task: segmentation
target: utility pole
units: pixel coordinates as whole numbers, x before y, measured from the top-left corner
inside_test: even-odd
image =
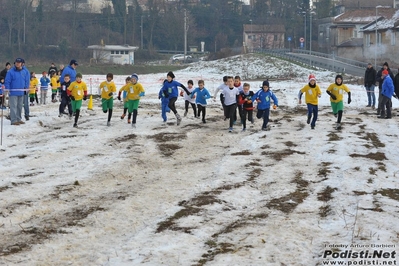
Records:
[[[188,30],[187,15],[186,8],[184,11],[184,62],[186,61],[187,49],[187,34]]]

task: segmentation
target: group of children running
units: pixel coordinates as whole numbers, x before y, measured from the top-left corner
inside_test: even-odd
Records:
[[[256,107],[256,117],[263,120],[261,130],[265,131],[270,130],[269,122],[270,108],[277,109],[278,105],[278,100],[276,96],[270,89],[270,85],[268,80],[263,81],[261,89],[256,92],[252,91],[249,83],[241,84],[240,76],[225,76],[221,85],[216,88],[213,98],[215,99],[220,90],[220,99],[224,113],[224,120],[229,120],[228,132],[232,132],[237,120],[237,109],[239,114],[243,132],[247,130],[247,121],[254,123],[254,111]],[[195,118],[201,118],[203,123],[206,123],[206,112],[207,100],[213,97],[206,88],[204,80],[198,80],[198,87],[194,87],[193,81],[189,80],[186,86],[175,80],[175,75],[170,70],[159,91],[158,97],[161,101],[161,115],[164,123],[167,123],[167,113],[172,111],[176,118],[177,125],[181,124],[182,119],[177,110],[175,104],[179,96],[184,97],[185,102],[184,117],[186,117],[191,106]],[[71,117],[75,114],[74,128],[77,126],[82,99],[85,100],[87,95],[87,87],[81,80],[81,74],[77,73],[76,81],[71,84],[69,80],[69,75],[66,75],[61,85],[61,95],[60,114],[67,114]],[[128,115],[127,121],[134,129],[136,126],[140,97],[145,96],[145,90],[139,82],[138,74],[134,74],[126,78],[124,86],[118,92],[117,99],[124,102],[123,112],[120,118],[124,119],[127,111]],[[318,113],[318,99],[321,95],[320,87],[316,83],[316,75],[310,74],[306,85],[298,93],[299,104],[302,104],[302,95],[305,94],[305,101],[307,105],[307,124],[311,125],[311,129],[315,129]],[[351,94],[347,86],[343,84],[343,79],[342,75],[337,75],[334,82],[325,90],[329,95],[333,114],[337,118],[336,129],[340,129],[343,111],[343,93],[348,92],[348,105],[351,101]],[[99,85],[103,112],[108,113],[107,126],[111,126],[114,96],[117,92],[112,73],[108,73],[105,80]],[[68,107],[68,114],[64,111]]]

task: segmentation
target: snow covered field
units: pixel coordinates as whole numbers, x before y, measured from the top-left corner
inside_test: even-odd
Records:
[[[328,265],[332,261],[355,265],[378,262],[370,265],[396,265],[399,239],[398,139],[399,125],[397,115],[398,101],[394,99],[393,119],[377,119],[374,111],[366,107],[366,91],[361,85],[348,85],[352,92],[352,104],[345,104],[342,130],[336,132],[325,88],[334,81],[335,73],[314,70],[323,94],[319,102],[319,118],[314,131],[306,123],[306,104],[297,105],[297,93],[306,83],[310,71],[284,61],[249,55],[210,62],[202,62],[175,73],[177,80],[185,84],[188,79],[205,79],[205,86],[212,94],[224,75],[241,75],[256,92],[266,77],[271,79],[270,85],[279,99],[280,107],[271,113],[271,131],[260,131],[260,119],[244,133],[237,124],[233,133],[228,133],[219,101],[209,100],[206,125],[194,118],[191,109],[179,127],[170,113],[167,126],[162,126],[158,92],[166,73],[138,76],[147,91],[141,102],[136,130],[120,118],[123,106],[116,101],[111,127],[106,126],[106,114],[102,113],[98,100],[94,100],[94,110],[88,110],[85,102],[78,129],[73,128],[71,119],[58,117],[58,103],[31,107],[32,118],[25,125],[11,126],[8,119],[3,121],[3,144],[0,149],[0,265],[308,265]],[[94,94],[98,85],[106,77],[82,74]],[[118,89],[124,82],[125,76],[115,76]],[[180,97],[177,106],[182,116],[184,100]]]

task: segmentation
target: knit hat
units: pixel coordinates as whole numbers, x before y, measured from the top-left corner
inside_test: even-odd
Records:
[[[76,78],[82,78],[82,74],[81,73],[77,73],[76,76]]]
[[[175,76],[173,72],[171,71],[170,70],[167,74],[167,76],[170,76],[173,80],[175,77]]]
[[[387,62],[384,62],[383,66],[387,66],[389,69],[389,66]]]
[[[269,87],[269,82],[270,81],[267,80],[263,81],[262,86],[262,87],[266,86]]]
[[[75,59],[73,59],[71,60],[69,65],[76,65],[77,67],[78,63]]]
[[[337,74],[335,78],[335,82],[337,85],[341,85],[343,82],[343,76],[339,74],[338,75]],[[341,78],[339,79],[341,79],[341,84],[339,84],[337,83],[337,79]]]
[[[135,78],[137,82],[138,80],[138,75],[135,73],[134,72],[131,76],[131,78]]]
[[[382,75],[388,75],[389,74],[388,70],[383,70],[382,73]]]
[[[311,80],[317,81],[316,80],[316,78],[314,74],[310,74],[308,78],[309,83]]]

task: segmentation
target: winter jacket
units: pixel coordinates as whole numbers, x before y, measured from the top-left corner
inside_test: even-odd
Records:
[[[243,106],[243,109],[248,110],[253,110],[254,108],[252,98],[254,96],[254,92],[253,91],[249,91],[248,94],[245,94],[244,91],[242,91],[239,96],[238,104]]]
[[[23,69],[19,70],[15,67],[12,67],[8,72],[6,76],[4,85],[6,90],[9,90],[9,96],[22,96],[25,94],[25,90],[29,88],[30,80],[30,74],[27,70],[26,68],[21,68]]]
[[[398,96],[399,98],[399,73],[394,77],[393,84],[394,82],[394,87],[396,96]]]
[[[211,96],[206,88],[201,89],[199,88],[195,88],[191,95],[192,99],[196,93],[197,94],[195,99],[196,103],[197,104],[201,104],[199,105],[205,106],[207,105],[207,101],[205,101],[211,97]]]
[[[257,106],[258,110],[261,110],[270,109],[270,99],[274,99],[273,100],[274,105],[278,106],[278,102],[277,98],[271,90],[265,91],[262,89],[261,89],[257,92],[256,92],[252,98],[252,101],[257,100],[258,104]]]
[[[179,93],[178,87],[184,88],[183,89],[187,92],[185,93],[189,94],[185,86],[178,82],[174,80],[170,81],[172,82],[164,82],[163,86],[161,90],[163,91],[164,95],[170,99],[176,97],[178,97]]]
[[[40,78],[41,90],[47,90],[50,82],[50,79],[48,77],[44,76],[43,76]]]
[[[71,75],[70,76],[70,81],[73,82],[76,80],[76,70],[70,65],[66,66],[62,72],[60,79],[62,81],[64,81],[64,76],[67,74]]]
[[[382,89],[381,94],[389,98],[391,98],[393,96],[394,92],[394,88],[393,81],[389,75],[383,79]]]
[[[376,71],[372,66],[371,68],[367,68],[365,72],[364,83],[364,85],[367,87],[371,87],[369,86],[375,85],[376,81]]]
[[[382,72],[384,69],[385,68],[381,68],[377,73],[376,76],[376,80],[379,84],[378,86],[380,90],[382,89],[382,85],[383,81],[382,76]],[[389,67],[387,70],[392,80],[394,79],[394,76],[391,70],[390,69]]]

